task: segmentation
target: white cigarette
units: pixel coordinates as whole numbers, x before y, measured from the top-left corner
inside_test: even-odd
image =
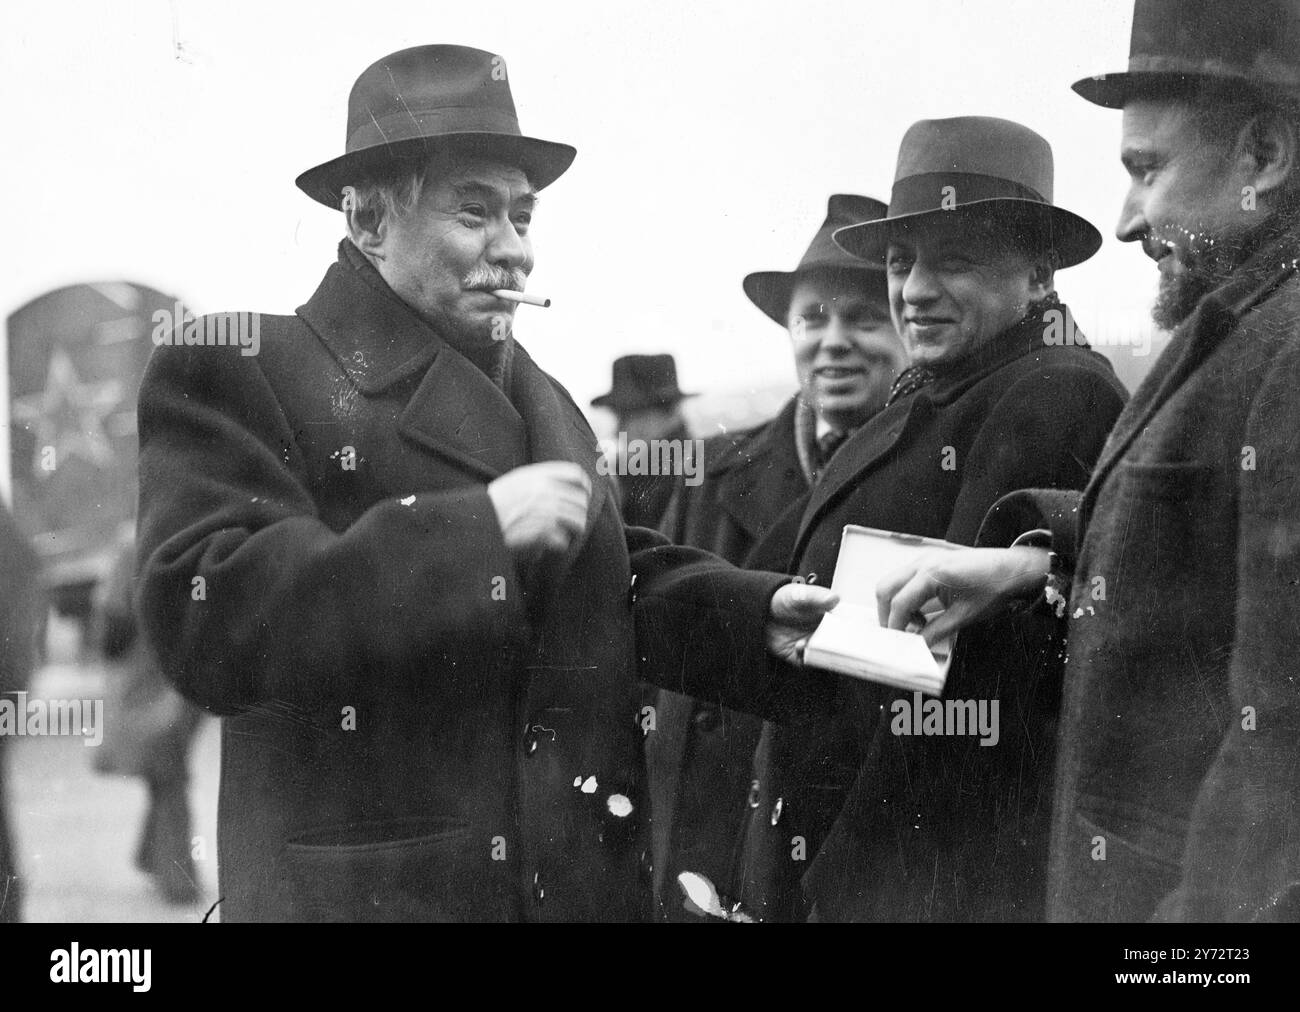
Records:
[[[552,304],[550,299],[526,294],[512,290],[494,290],[492,294],[506,300],[546,308]]]

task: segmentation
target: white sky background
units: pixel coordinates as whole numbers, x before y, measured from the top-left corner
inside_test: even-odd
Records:
[[[788,338],[743,296],[740,278],[753,269],[792,269],[820,223],[830,192],[857,192],[888,199],[901,134],[916,119],[971,114],[998,115],[1024,123],[1046,136],[1056,152],[1056,201],[1094,221],[1107,240],[1096,258],[1057,277],[1085,333],[1144,330],[1158,275],[1139,249],[1112,237],[1126,181],[1118,160],[1120,115],[1083,102],[1068,87],[1078,77],[1124,68],[1132,0],[800,0],[796,2],[470,2],[270,3],[145,0],[118,4],[43,0],[8,6],[0,47],[7,139],[2,167],[11,230],[0,275],[0,315],[63,283],[124,278],[176,293],[201,312],[236,309],[288,314],[309,297],[334,255],[342,218],[303,196],[292,183],[299,171],[343,152],[347,94],[360,71],[387,52],[433,41],[471,45],[504,55],[524,133],[574,144],[580,153],[569,172],[545,191],[532,231],[537,263],[528,288],[555,300],[551,309],[519,308],[515,333],[541,365],[567,385],[581,405],[608,387],[612,359],[628,352],[671,351],[685,390],[759,387],[794,380]]]

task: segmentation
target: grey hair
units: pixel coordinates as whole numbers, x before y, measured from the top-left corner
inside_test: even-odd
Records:
[[[354,208],[363,226],[372,227],[385,218],[401,218],[410,213],[418,201],[431,165],[426,160],[402,159],[372,171],[352,185],[349,192],[345,191],[342,208],[345,213]]]

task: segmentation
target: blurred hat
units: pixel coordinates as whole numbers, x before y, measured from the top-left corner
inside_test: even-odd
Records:
[[[1053,204],[1054,159],[1049,143],[1035,131],[1006,119],[973,116],[920,121],[910,126],[901,143],[887,215],[835,231],[833,240],[852,255],[874,261],[883,261],[891,234],[900,223],[917,222],[942,216],[993,218],[1011,225],[1029,241],[1044,243],[1058,252],[1061,268],[1087,261],[1101,246],[1101,233],[1085,219]]]
[[[521,132],[502,58],[481,50],[457,45],[427,45],[395,52],[371,65],[357,79],[349,96],[345,154],[309,169],[297,177],[296,184],[314,200],[339,210],[344,186],[357,183],[367,172],[395,160],[411,156],[426,157],[452,142],[477,154],[500,159],[523,169],[538,190],[557,179],[572,163],[577,150],[569,145],[526,137]]]
[[[833,241],[832,236],[837,229],[883,216],[888,211],[884,203],[869,197],[847,194],[836,194],[829,198],[826,218],[794,271],[761,271],[748,274],[742,282],[745,293],[756,306],[781,326],[786,326],[789,307],[795,284],[801,276],[820,271],[847,271],[859,274],[870,293],[883,300],[888,299],[887,283],[883,269],[849,255]]]
[[[1074,83],[1073,90],[1092,103],[1111,108],[1121,108],[1136,94],[1189,89],[1209,83],[1244,86],[1267,95],[1281,91],[1293,98],[1300,96],[1300,1],[1285,0],[1135,0],[1128,71],[1089,77]]]
[[[591,405],[621,411],[670,406],[696,394],[684,393],[679,389],[674,358],[669,354],[621,356],[613,364],[613,383],[610,391],[592,400]]]

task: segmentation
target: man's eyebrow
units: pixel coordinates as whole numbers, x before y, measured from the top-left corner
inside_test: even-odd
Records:
[[[453,191],[459,199],[475,198],[492,202],[501,202],[504,192],[495,187],[475,181],[466,182],[453,184]],[[539,197],[535,191],[529,190],[524,192],[514,199],[514,203],[523,204],[531,208],[537,205]]]

